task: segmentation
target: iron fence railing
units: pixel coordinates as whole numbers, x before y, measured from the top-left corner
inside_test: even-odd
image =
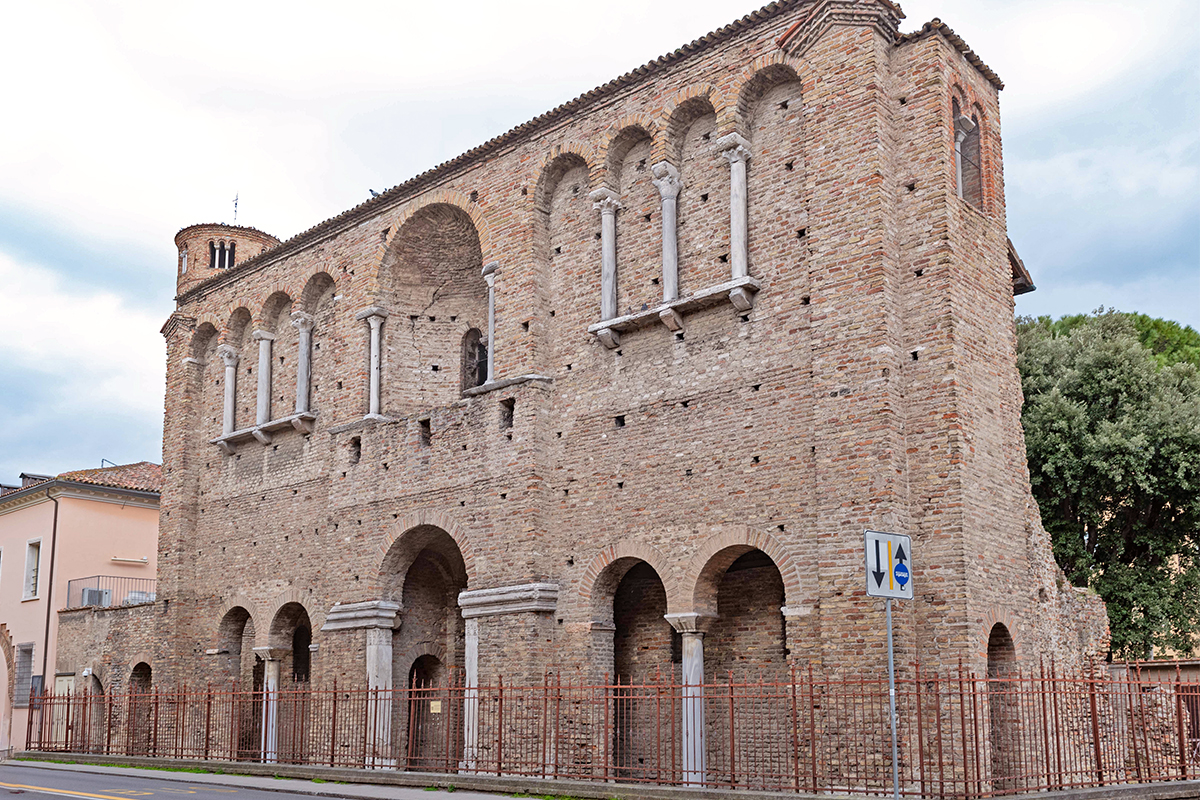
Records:
[[[131,605],[153,602],[156,596],[156,581],[152,578],[135,578],[115,576],[92,576],[68,581],[67,608],[100,607]]]
[[[458,681],[399,690],[301,688],[261,691],[179,688],[140,693],[48,695],[33,698],[27,733],[28,750],[324,765],[799,792],[890,794],[892,769],[886,677],[827,678],[794,668],[781,681],[714,681],[701,687],[682,685],[665,675],[646,682],[589,684],[548,676],[538,685],[489,684],[470,688]],[[981,677],[965,672],[929,675],[916,670],[896,682],[901,790],[906,797],[977,798],[1029,791],[1196,778],[1200,763],[1200,681],[1148,678],[1134,669],[1121,678],[1102,672],[1063,677],[1053,667],[1001,677]]]

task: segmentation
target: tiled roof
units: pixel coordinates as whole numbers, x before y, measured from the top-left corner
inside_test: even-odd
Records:
[[[151,492],[161,492],[162,482],[162,469],[160,464],[144,461],[131,464],[102,468],[72,471],[63,473],[57,476],[56,480]]]
[[[1000,91],[1004,88],[1003,82],[998,75],[989,68],[971,49],[962,38],[938,18],[934,18],[929,22],[925,23],[922,28],[911,33],[900,35],[896,41],[901,42],[914,41],[936,32],[942,35],[963,54],[966,59]]]
[[[347,225],[399,203],[485,156],[548,127],[566,116],[576,113],[626,87],[641,81],[685,59],[698,54],[790,9],[809,3],[814,0],[776,0],[733,22],[575,98],[486,142],[385,191],[378,195],[314,226],[244,261],[220,275],[209,278],[179,295],[179,299],[191,297],[224,284],[243,272],[272,259],[287,255],[328,236]],[[897,42],[916,40],[936,32],[941,33],[986,77],[1000,90],[1004,84],[950,27],[935,18],[917,31],[897,36]],[[899,6],[891,0],[880,0],[900,17],[904,16]]]

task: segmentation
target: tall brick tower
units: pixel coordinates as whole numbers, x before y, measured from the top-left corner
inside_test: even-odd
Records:
[[[216,223],[192,225],[181,230],[174,236],[178,252],[177,275],[177,292],[181,294],[215,275],[274,247],[280,243],[275,237],[254,228]]]

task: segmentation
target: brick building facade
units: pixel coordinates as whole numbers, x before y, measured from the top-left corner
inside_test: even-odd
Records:
[[[254,229],[205,224],[180,231],[179,304],[164,328],[168,352],[158,604],[117,635],[118,619],[102,625],[113,664],[129,662],[114,646],[144,652],[157,683],[286,685],[295,680],[389,687],[461,674],[469,681],[540,681],[548,669],[591,680],[658,674],[778,675],[793,662],[841,673],[886,670],[882,604],[864,596],[863,529],[911,533],[916,600],[896,607],[897,663],[935,669],[1035,663],[1048,655],[1070,663],[1106,652],[1108,627],[1102,603],[1062,579],[1029,491],[1013,324],[1013,292],[1033,288],[1006,235],[997,76],[940,20],[901,36],[899,8],[886,0],[781,1],[746,16],[282,243]],[[80,642],[99,626],[73,611]]]

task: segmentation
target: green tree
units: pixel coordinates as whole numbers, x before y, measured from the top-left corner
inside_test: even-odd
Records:
[[[1108,604],[1113,657],[1148,657],[1154,646],[1190,650],[1200,629],[1200,378],[1195,359],[1200,350],[1197,332],[1166,321],[1102,310],[1089,315],[1018,320],[1018,360],[1026,402],[1022,413],[1033,491],[1060,566],[1075,585],[1092,587]]]

